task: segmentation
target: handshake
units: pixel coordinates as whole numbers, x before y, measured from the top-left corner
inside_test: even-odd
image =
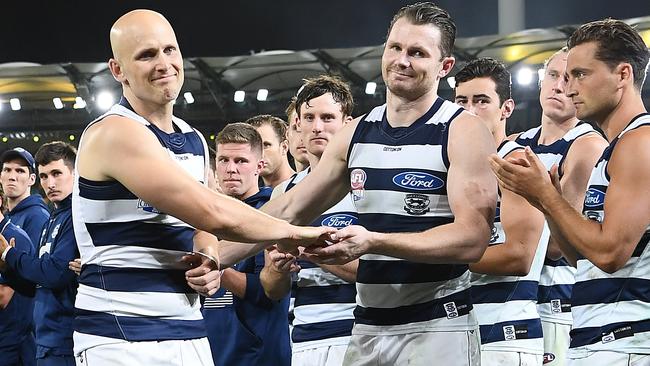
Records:
[[[340,229],[324,226],[318,227],[295,227],[299,230],[294,237],[286,239],[267,249],[268,256],[274,269],[280,272],[296,272],[300,270],[297,259],[305,259],[317,264],[338,265],[345,264],[358,258],[369,251],[375,234],[357,225],[353,225]]]

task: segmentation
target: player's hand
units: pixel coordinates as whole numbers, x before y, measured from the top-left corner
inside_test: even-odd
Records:
[[[280,273],[289,273],[296,272],[300,271],[301,267],[297,264],[297,258],[293,255],[289,253],[285,253],[281,252],[274,246],[266,249],[267,251],[270,262],[269,268],[274,271]]]
[[[374,233],[367,230],[361,226],[357,225],[351,225],[337,231],[333,236],[334,243],[325,247],[313,247],[305,248],[303,255],[306,259],[318,264],[334,264],[338,265],[347,263],[354,260],[367,253],[373,240]]]
[[[548,194],[550,190],[557,191],[546,168],[536,155],[532,151],[528,146],[524,151],[524,156],[519,158],[504,160],[493,153],[489,158],[491,167],[497,178],[501,187],[511,191],[525,198],[535,207],[539,209],[543,212],[541,202],[544,196]]]
[[[306,247],[321,247],[326,246],[331,242],[335,240],[333,235],[337,232],[336,228],[324,226],[316,227],[292,226],[293,232],[290,237],[278,242],[277,247],[280,252],[289,253],[296,257],[300,255],[298,248],[299,246]]]
[[[222,272],[219,267],[219,263],[205,256],[203,256],[197,253],[186,254],[182,259],[182,261],[190,265],[191,268],[185,274],[188,285],[200,294],[207,297],[213,295],[220,287],[221,276]]]
[[[0,235],[0,255],[9,247],[15,247],[15,238],[10,238],[9,242],[8,243],[6,239],[1,233]],[[5,261],[3,261],[0,257],[0,271],[5,271],[7,266]]]
[[[81,271],[81,262],[80,258],[76,258],[68,263],[69,265],[69,269],[74,272],[77,276],[79,276]]]

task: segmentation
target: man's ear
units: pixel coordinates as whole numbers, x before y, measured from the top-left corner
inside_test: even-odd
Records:
[[[513,99],[508,99],[502,104],[501,111],[501,120],[503,120],[509,118],[512,114],[515,108],[515,103]]]

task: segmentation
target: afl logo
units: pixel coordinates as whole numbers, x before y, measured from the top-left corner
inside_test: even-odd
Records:
[[[444,186],[444,181],[436,176],[427,173],[413,172],[405,172],[400,174],[395,175],[392,180],[394,184],[401,187],[416,190],[433,190],[438,189]]]
[[[351,225],[356,224],[357,218],[354,216],[346,214],[335,214],[337,215],[327,216],[322,220],[321,225],[331,227],[338,228],[342,228]]]
[[[350,174],[350,183],[354,201],[358,201],[364,198],[364,186],[367,179],[367,176],[364,170],[360,169],[353,169]]]
[[[551,353],[544,353],[543,358],[543,364],[546,364],[551,362],[555,360],[555,355]]]
[[[602,205],[604,204],[605,194],[605,193],[597,189],[591,188],[589,188],[586,193],[584,204],[585,207],[590,207],[590,208],[603,206]]]

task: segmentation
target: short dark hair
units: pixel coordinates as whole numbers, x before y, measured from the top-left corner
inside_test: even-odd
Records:
[[[53,141],[42,145],[36,152],[35,157],[36,164],[39,166],[44,166],[54,161],[63,160],[64,164],[73,172],[77,151],[75,147],[63,141]]]
[[[311,78],[303,79],[303,85],[299,90],[297,94],[295,104],[297,113],[300,117],[300,111],[303,104],[308,103],[313,99],[329,93],[331,94],[335,102],[341,106],[341,111],[344,117],[351,116],[354,108],[354,102],[351,90],[348,84],[339,77],[331,75],[321,75]]]
[[[486,77],[491,79],[495,84],[496,88],[496,92],[499,97],[499,103],[501,104],[505,101],[511,98],[511,76],[504,64],[497,60],[487,57],[486,57],[473,60],[464,66],[454,77],[457,86],[461,83],[469,81],[476,78],[482,78]]]
[[[396,13],[391,22],[387,34],[387,38],[398,19],[405,18],[411,23],[415,25],[420,25],[429,24],[438,28],[441,35],[440,45],[439,46],[442,57],[448,57],[452,55],[456,36],[456,26],[449,13],[443,9],[430,2],[422,2],[405,6]]]
[[[252,148],[250,149],[261,157],[263,149],[263,145],[261,136],[253,125],[246,123],[236,122],[238,123],[231,123],[225,126],[218,134],[216,138],[216,145],[229,143],[242,144],[247,144]]]
[[[646,70],[650,56],[648,49],[640,35],[629,25],[619,20],[609,18],[584,24],[572,34],[567,43],[569,49],[581,44],[589,42],[597,42],[596,59],[606,63],[612,70],[621,63],[629,63],[632,67],[635,88],[641,90],[646,74]]]
[[[270,115],[257,115],[246,120],[244,123],[248,124],[256,128],[258,128],[264,125],[269,125],[274,131],[279,142],[285,141],[286,137],[287,123],[280,118]]]

